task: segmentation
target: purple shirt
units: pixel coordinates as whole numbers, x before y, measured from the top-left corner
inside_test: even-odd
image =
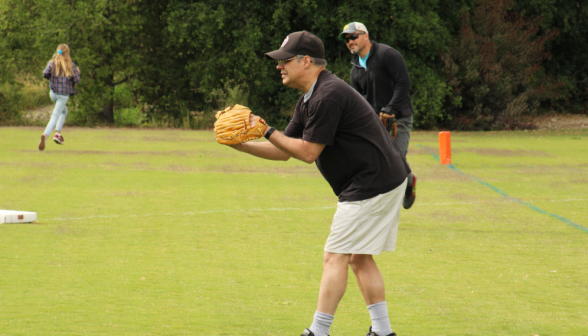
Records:
[[[43,77],[50,80],[50,87],[52,91],[56,94],[70,96],[77,93],[74,89],[74,84],[79,83],[81,79],[79,71],[75,63],[72,62],[72,67],[74,75],[73,77],[55,76],[53,74],[53,68],[54,62],[52,59],[48,64],[46,68],[43,73]]]

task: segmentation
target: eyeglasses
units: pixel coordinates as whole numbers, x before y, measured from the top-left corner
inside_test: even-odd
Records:
[[[278,60],[278,65],[284,65],[289,62],[300,57],[296,56],[295,56],[289,59],[283,60]]]
[[[348,43],[351,41],[349,40],[355,40],[359,38],[359,36],[364,34],[366,33],[357,33],[352,35],[351,35],[347,37],[344,37],[345,42]]]

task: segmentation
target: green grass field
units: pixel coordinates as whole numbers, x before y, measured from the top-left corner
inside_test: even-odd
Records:
[[[211,131],[65,128],[65,146],[49,143],[43,153],[36,150],[42,128],[0,128],[0,209],[37,211],[39,224],[0,224],[0,335],[300,335],[313,319],[322,269],[322,253],[337,199],[315,167],[292,159],[287,162],[266,162],[217,144]],[[412,210],[402,212],[397,251],[376,257],[386,282],[387,300],[393,328],[399,336],[480,335],[588,335],[588,130],[541,132],[452,133],[453,167],[439,165],[436,132],[413,132],[408,159],[418,178],[418,198]],[[349,288],[339,307],[331,332],[331,336],[364,336],[371,322],[353,276],[349,277]]]

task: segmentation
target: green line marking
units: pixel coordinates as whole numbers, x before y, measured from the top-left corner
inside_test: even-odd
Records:
[[[565,223],[570,226],[588,233],[588,229],[566,218],[556,214],[548,212],[539,208],[536,206],[523,201],[517,198],[512,197],[503,191],[492,185],[472,175],[467,174],[452,165],[447,165],[448,167],[461,174],[467,176],[471,178],[477,182],[489,188],[504,197],[526,206],[531,209],[542,214],[550,216]],[[440,162],[439,156],[431,153],[432,156],[439,162]],[[420,145],[416,145],[422,148],[430,152],[427,147]]]

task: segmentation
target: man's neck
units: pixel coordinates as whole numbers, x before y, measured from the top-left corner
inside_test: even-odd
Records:
[[[363,49],[360,51],[359,55],[361,58],[365,58],[369,53],[371,49],[372,45],[372,42],[368,40],[365,45]]]
[[[325,70],[325,68],[320,68],[310,76],[308,78],[301,86],[300,88],[304,93],[308,93],[316,81],[317,81],[318,77],[323,70]]]

